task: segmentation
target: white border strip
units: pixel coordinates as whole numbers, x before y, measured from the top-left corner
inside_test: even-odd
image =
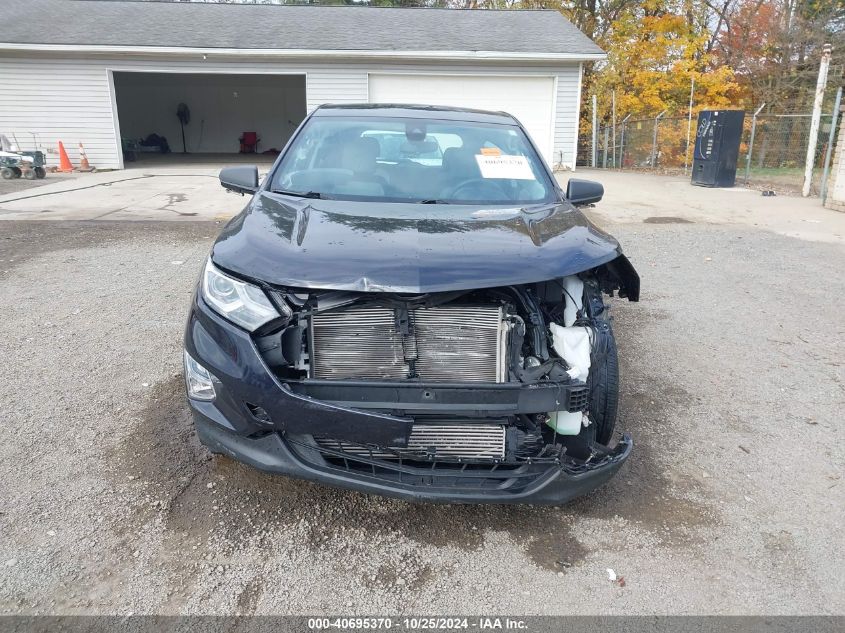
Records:
[[[497,60],[549,62],[556,61],[589,61],[606,59],[605,53],[552,53],[481,51],[415,51],[306,49],[258,49],[126,46],[0,43],[0,51],[83,53],[96,54],[186,55],[197,55],[221,57],[322,58],[430,59],[457,60]]]

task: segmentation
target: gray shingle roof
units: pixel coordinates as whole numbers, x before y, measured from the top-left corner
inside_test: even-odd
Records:
[[[505,53],[532,53],[558,55],[594,55],[603,53],[600,48],[556,11],[517,11],[412,9],[337,6],[249,5],[91,0],[10,0],[3,3],[0,25],[0,43],[211,48],[377,51],[481,51]]]

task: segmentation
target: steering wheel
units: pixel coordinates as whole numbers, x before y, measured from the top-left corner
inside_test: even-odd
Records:
[[[472,178],[460,182],[449,190],[443,197],[449,199],[456,199],[460,200],[463,196],[457,195],[462,191],[471,189],[472,187],[476,187],[478,191],[485,192],[480,195],[466,197],[466,199],[479,199],[487,197],[495,197],[499,196],[506,199],[507,195],[505,191],[499,184],[484,178]]]

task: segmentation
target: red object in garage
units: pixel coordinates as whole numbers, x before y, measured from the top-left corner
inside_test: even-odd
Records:
[[[259,138],[256,132],[243,132],[243,133],[239,140],[240,142],[240,153],[257,153],[257,146],[260,139]]]

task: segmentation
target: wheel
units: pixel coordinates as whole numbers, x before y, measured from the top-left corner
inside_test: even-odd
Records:
[[[3,167],[0,171],[0,175],[3,179],[8,180],[15,178],[15,174],[11,167]]]
[[[36,178],[40,179],[44,179],[46,175],[46,170],[42,167],[36,167],[35,166],[34,171]]]
[[[22,170],[17,167],[13,167],[11,168],[14,174],[13,178],[20,178],[22,174]]]
[[[24,178],[28,180],[33,180],[37,177],[36,176],[34,169],[30,169],[23,173]]]
[[[598,443],[607,445],[611,440],[616,422],[618,410],[619,386],[619,368],[617,348],[600,287],[597,283],[587,283],[584,288],[584,301],[586,310],[593,327],[594,333],[591,351],[591,365],[587,381],[590,397],[588,416],[592,423],[589,427]]]
[[[595,437],[599,443],[607,445],[611,439],[615,425],[618,411],[619,381],[619,370],[617,348],[611,327],[607,321],[597,320],[595,327],[595,337],[591,353],[591,366],[587,381],[590,394],[589,417],[595,428]]]

